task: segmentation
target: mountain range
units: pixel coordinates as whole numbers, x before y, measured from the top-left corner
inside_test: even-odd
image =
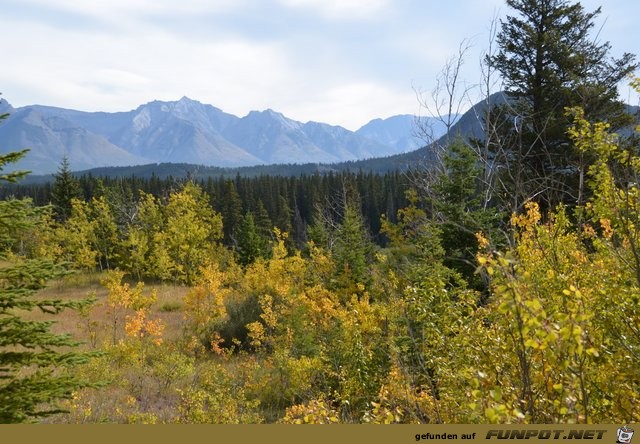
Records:
[[[74,171],[101,167],[125,166],[161,163],[183,163],[222,167],[235,167],[278,164],[333,163],[389,156],[418,149],[425,143],[413,136],[414,115],[402,115],[373,120],[354,132],[341,127],[318,122],[301,123],[273,110],[253,111],[243,117],[238,117],[213,106],[184,97],[177,101],[153,101],[126,112],[86,112],[48,106],[36,105],[14,108],[5,100],[0,100],[0,113],[10,113],[9,117],[0,126],[0,154],[29,147],[30,151],[13,169],[27,169],[36,174],[48,174],[56,171],[65,155]],[[443,134],[446,129],[434,119],[433,123],[436,133]]]

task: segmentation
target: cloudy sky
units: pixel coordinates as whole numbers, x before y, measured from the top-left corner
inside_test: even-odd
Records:
[[[41,104],[93,111],[127,111],[152,100],[176,100],[185,95],[242,117],[252,110],[274,109],[299,121],[316,120],[355,129],[374,118],[407,113],[425,113],[418,105],[415,90],[429,92],[443,66],[465,38],[474,42],[464,65],[463,79],[469,86],[479,81],[478,60],[488,41],[488,29],[493,15],[503,16],[509,11],[501,0],[41,0],[0,0],[1,57],[0,92],[14,106]],[[589,11],[604,3],[597,25],[602,26],[599,39],[611,42],[615,54],[626,52],[640,53],[638,31],[640,4],[637,0],[582,1]]]

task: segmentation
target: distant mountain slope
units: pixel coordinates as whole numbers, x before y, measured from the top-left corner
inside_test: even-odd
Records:
[[[321,174],[346,170],[382,173],[396,170],[403,171],[423,165],[428,166],[432,159],[432,146],[425,146],[412,151],[389,155],[378,155],[371,147],[378,147],[401,146],[402,133],[413,124],[413,116],[398,116],[383,120],[379,119],[373,120],[354,133],[343,128],[312,122],[304,124],[288,119],[281,114],[271,110],[254,112],[242,119],[226,114],[217,114],[222,135],[226,138],[235,140],[239,144],[252,142],[256,148],[253,154],[257,157],[269,152],[270,138],[275,135],[288,145],[297,140],[322,149],[322,153],[330,158],[342,155],[364,156],[369,158],[339,162],[323,161],[304,162],[290,156],[279,163],[231,168],[198,165],[189,162],[181,163],[150,163],[132,166],[98,168],[78,173],[89,172],[96,176],[109,176],[172,177],[178,178],[188,176],[199,178],[214,176],[234,177],[239,174],[243,176],[275,175],[294,176],[304,174]],[[482,138],[483,134],[481,119],[487,106],[503,103],[506,99],[503,93],[495,93],[486,100],[478,103],[457,119],[450,136],[460,135],[464,137]],[[41,182],[50,180],[51,176],[31,175],[24,182]],[[628,112],[640,120],[640,109],[636,106],[628,106]],[[0,112],[16,112],[5,102],[0,102]],[[370,137],[383,142],[372,145],[361,140]],[[279,154],[272,154],[274,159],[287,153],[283,151]],[[359,142],[370,151],[357,148]],[[442,136],[436,143],[442,144],[446,136]],[[170,106],[165,102],[152,102],[164,106]],[[77,119],[66,114],[64,116],[72,120]],[[246,124],[253,120],[254,126]]]
[[[424,141],[415,135],[415,125],[416,117],[412,115],[399,115],[384,119],[374,119],[356,131],[356,133],[390,146],[394,147],[394,152],[389,154],[396,154],[414,150],[424,145]],[[444,130],[438,135],[443,134]]]
[[[156,101],[143,105],[132,111],[119,113],[88,113],[58,108],[34,106],[36,109],[53,116],[62,116],[94,133],[102,136],[115,145],[135,155],[153,162],[187,162],[207,165],[232,166],[259,164],[263,162],[227,140],[220,134],[219,129],[239,119],[212,106],[202,104],[184,97],[176,102],[164,102]]]
[[[89,170],[93,174],[99,176],[135,176],[183,177],[187,175],[196,177],[221,176],[233,177],[238,174],[245,176],[255,176],[263,174],[280,175],[293,175],[323,173],[334,171],[370,171],[378,173],[395,170],[406,170],[423,164],[428,165],[432,160],[432,149],[428,145],[412,151],[397,153],[403,145],[401,140],[408,137],[402,135],[405,130],[413,134],[414,117],[407,115],[373,120],[354,133],[343,128],[312,122],[305,124],[288,119],[281,114],[271,110],[261,112],[253,112],[244,118],[232,118],[226,121],[222,134],[237,145],[251,145],[256,147],[252,154],[258,157],[270,152],[273,165],[262,165],[233,168],[221,168],[194,164],[190,162],[178,163],[156,163],[131,167],[103,168]],[[278,139],[283,146],[289,146],[295,142],[326,148],[322,151],[329,160],[309,161],[290,155],[284,159],[276,157],[287,152],[270,151],[274,139]],[[482,115],[487,102],[480,102],[458,118],[451,133],[477,137],[481,135],[482,129],[478,116]],[[387,145],[376,142],[374,146],[367,142],[364,147],[391,147],[390,151],[397,154],[385,155],[383,151],[348,151],[352,156],[347,161],[337,162],[332,159],[340,154],[339,142],[352,138],[361,144],[363,139],[371,141],[370,137],[386,141]],[[489,103],[495,103],[502,100],[502,94],[491,96]],[[438,125],[434,118],[425,123],[434,125],[434,134],[438,134]],[[44,181],[47,177],[31,177],[32,181]],[[352,150],[355,144],[353,140],[349,146]],[[425,143],[418,139],[415,143]]]
[[[106,166],[116,166],[158,163],[182,163],[224,167],[235,167],[283,163],[335,163],[387,156],[415,148],[418,141],[410,142],[412,116],[400,116],[384,120],[378,119],[355,132],[340,127],[317,122],[300,123],[272,110],[254,111],[241,118],[224,112],[215,107],[185,97],[175,102],[152,101],[128,112],[109,113],[101,112],[87,112],[37,105],[14,109],[4,100],[0,106],[12,114],[0,127],[0,153],[27,147],[32,149],[25,160],[15,167],[32,169],[37,175],[55,172],[63,156],[68,156],[72,169],[77,170]]]
[[[227,128],[224,133],[227,139],[236,144],[244,147],[252,155],[268,164],[279,163],[331,162],[340,160],[329,153],[325,152],[311,141],[302,130],[303,124],[287,118],[281,114],[270,109],[262,112],[254,111]]]
[[[15,110],[14,109],[5,99],[0,98],[0,115],[7,113],[11,113]]]
[[[22,108],[15,110],[11,110],[12,114],[0,127],[0,152],[17,151],[28,147],[30,151],[22,160],[12,165],[12,169],[25,169],[37,172],[46,172],[55,171],[61,159],[65,156],[72,160],[73,169],[83,169],[104,166],[116,166],[148,163],[149,159],[133,154],[113,144],[103,137],[95,134],[62,117],[44,114],[33,108]]]

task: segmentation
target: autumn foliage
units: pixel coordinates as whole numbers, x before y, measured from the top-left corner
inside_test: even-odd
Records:
[[[288,423],[405,423],[502,422],[547,423],[632,422],[640,420],[640,183],[640,157],[601,124],[588,123],[580,109],[566,110],[574,121],[568,132],[576,150],[595,159],[586,174],[591,197],[585,207],[558,207],[544,214],[534,200],[527,202],[523,211],[508,218],[501,234],[509,241],[496,244],[495,231],[476,231],[473,279],[448,264],[443,229],[416,192],[406,194],[409,205],[381,224],[388,243],[383,247],[373,247],[355,210],[357,201],[342,201],[343,211],[333,227],[325,226],[322,246],[310,240],[302,251],[292,247],[285,231],[273,229],[268,253],[240,259],[240,253],[221,246],[225,220],[211,208],[207,194],[191,182],[162,199],[141,193],[129,220],[119,217],[106,196],[86,202],[73,198],[66,223],[58,223],[45,209],[36,211],[28,200],[19,205],[29,222],[2,233],[7,260],[19,261],[30,255],[69,264],[88,276],[100,273],[96,304],[82,309],[81,323],[88,346],[103,353],[75,368],[71,377],[103,383],[102,389],[77,389],[64,406],[71,412],[54,420],[71,422]],[[0,287],[8,286],[10,269],[3,269]],[[160,294],[180,293],[179,297],[160,303]]]

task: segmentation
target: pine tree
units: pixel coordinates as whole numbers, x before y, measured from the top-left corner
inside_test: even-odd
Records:
[[[0,155],[0,172],[4,169],[3,167],[8,164],[16,162],[22,158],[29,150],[25,149],[25,150]],[[27,175],[29,171],[15,171],[7,173],[3,174],[0,174],[0,180],[15,183],[21,178]],[[8,116],[5,113],[4,115],[0,115],[0,121]]]
[[[34,299],[35,293],[44,287],[47,280],[65,273],[61,267],[42,260],[28,260],[14,265],[0,268],[0,423],[26,422],[62,411],[54,403],[59,400],[71,398],[73,391],[91,385],[62,371],[62,367],[80,364],[88,360],[91,355],[70,351],[79,344],[66,335],[53,334],[50,330],[53,321],[36,321],[23,318],[19,313],[38,309],[42,312],[54,315],[67,308],[78,309],[87,305],[91,301],[65,301],[58,299]],[[24,212],[4,200],[0,205],[2,220],[0,224],[0,238],[9,235],[16,225],[24,224]],[[0,166],[19,159],[25,152],[0,156]],[[0,176],[1,180],[14,180],[25,174],[14,174],[7,176]]]
[[[225,181],[223,200],[224,204],[222,210],[223,218],[224,240],[226,245],[232,245],[236,242],[235,235],[237,229],[242,219],[242,203],[235,184],[232,180]]]
[[[334,219],[329,209],[326,205],[322,205],[320,202],[316,202],[313,214],[312,223],[307,226],[306,231],[306,235],[309,243],[313,243],[315,247],[319,247],[332,252],[335,241],[334,237],[335,227]]]
[[[504,215],[492,208],[484,208],[479,192],[478,182],[481,172],[475,152],[460,138],[455,138],[443,159],[444,171],[436,180],[427,199],[433,211],[432,217],[440,229],[442,245],[445,251],[443,264],[461,273],[469,283],[478,283],[479,276],[475,271],[477,266],[475,258],[478,248],[476,233],[482,232],[493,240],[500,240],[501,236],[496,234]]]
[[[14,163],[20,160],[29,150],[25,149],[20,151],[14,152],[10,152],[6,154],[0,154],[0,181],[6,181],[12,183],[14,183],[25,176],[30,172],[28,171],[16,171],[3,174],[1,173],[5,166],[5,165],[9,164]],[[5,119],[9,117],[9,113],[0,114],[0,123]]]
[[[265,258],[267,256],[268,242],[260,233],[255,221],[253,214],[248,211],[244,216],[237,231],[237,244],[238,262],[243,265],[247,265],[252,263],[257,259],[261,257]]]
[[[359,285],[368,284],[370,281],[370,275],[368,267],[372,250],[372,245],[367,233],[360,210],[356,204],[352,202],[345,202],[343,219],[337,230],[334,251],[334,260],[337,268],[336,271],[338,280],[341,286],[351,292]]]
[[[15,314],[16,310],[31,311],[38,309],[43,312],[55,315],[66,309],[80,309],[92,301],[64,301],[59,299],[45,300],[33,298],[34,294],[45,286],[45,281],[63,274],[63,270],[49,262],[38,260],[31,260],[15,266],[0,268],[0,280],[3,284],[0,291],[0,423],[10,423],[23,422],[61,412],[59,408],[52,404],[61,399],[69,399],[74,391],[92,384],[60,371],[62,367],[81,364],[87,361],[91,355],[73,351],[61,350],[75,347],[79,344],[72,340],[69,335],[54,334],[50,330],[53,321],[40,321],[26,320]]]
[[[289,204],[289,201],[286,195],[280,194],[277,199],[277,205],[276,214],[274,219],[274,223],[282,232],[292,233],[292,215],[293,213]]]
[[[259,234],[267,240],[271,239],[273,231],[273,224],[265,207],[261,199],[257,202],[254,214],[255,224],[256,224]]]
[[[67,156],[63,158],[57,173],[54,176],[54,182],[51,194],[56,219],[60,222],[64,222],[71,216],[72,206],[71,202],[73,198],[81,198],[81,191],[79,181],[70,173],[70,166]]]
[[[578,170],[587,171],[583,161],[571,148],[565,132],[569,122],[565,114],[565,107],[582,106],[589,120],[604,120],[616,125],[624,122],[625,108],[618,99],[617,84],[636,68],[633,54],[625,54],[619,59],[610,58],[610,43],[598,44],[591,34],[600,9],[587,13],[580,3],[572,3],[567,0],[505,0],[515,14],[507,16],[497,37],[498,51],[488,62],[503,76],[509,100],[500,114],[505,118],[503,140],[510,138],[510,146],[501,146],[503,153],[502,163],[517,163],[520,168],[504,169],[510,172],[501,178],[517,187],[509,193],[523,194],[523,199],[536,195],[550,207],[561,201],[577,201],[579,192],[577,182]]]

